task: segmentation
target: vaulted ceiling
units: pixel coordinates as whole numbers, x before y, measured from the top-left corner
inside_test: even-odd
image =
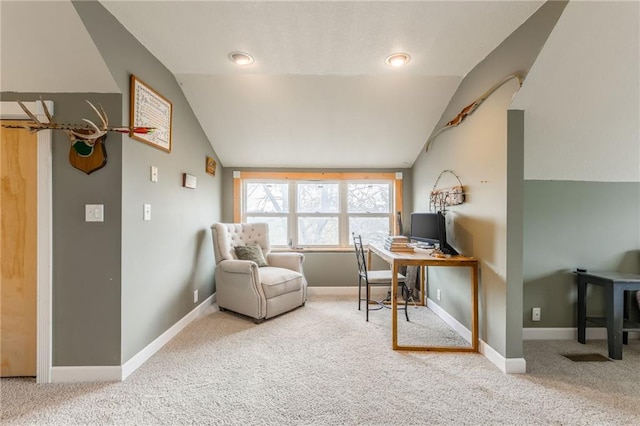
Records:
[[[340,167],[405,168],[413,164],[463,77],[545,2],[539,1],[230,1],[100,1],[174,75],[224,166],[243,167],[299,167],[332,168]],[[70,1],[14,2],[3,0],[0,4],[2,24],[2,91],[43,92],[113,92],[119,90]],[[412,59],[405,67],[393,68],[385,63],[386,56],[397,51],[410,53]],[[227,57],[231,51],[249,52],[256,61],[247,67],[236,67]],[[50,64],[45,71],[31,65],[44,58]],[[70,71],[69,64],[75,64],[82,57],[83,69]]]

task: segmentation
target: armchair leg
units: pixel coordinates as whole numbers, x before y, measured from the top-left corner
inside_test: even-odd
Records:
[[[254,318],[253,321],[255,324],[260,324],[264,322],[265,320],[265,318]]]

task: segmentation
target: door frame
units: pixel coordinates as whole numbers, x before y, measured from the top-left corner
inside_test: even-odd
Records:
[[[37,133],[37,350],[36,383],[51,383],[52,359],[52,130],[42,130]],[[29,119],[29,117],[15,101],[1,101],[0,106],[0,119],[7,120],[18,120]],[[22,102],[42,123],[48,121],[40,102]],[[54,114],[53,101],[44,101],[50,113]]]

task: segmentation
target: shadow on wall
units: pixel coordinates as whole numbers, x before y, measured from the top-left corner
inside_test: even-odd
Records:
[[[623,254],[617,269],[620,272],[638,274],[640,274],[640,250],[630,250]],[[640,322],[640,291],[638,292],[629,292],[628,298],[626,302],[628,311],[629,319],[634,322]]]
[[[617,271],[621,272],[628,273],[640,274],[640,249],[638,250],[632,250],[628,251],[623,254],[619,264],[618,263]]]
[[[524,280],[523,327],[577,327],[577,288],[574,270],[562,269],[532,280]],[[595,286],[588,286],[587,295],[590,314],[604,316],[603,288]],[[540,307],[543,313],[541,321],[534,323],[531,319],[531,311],[532,307]]]
[[[208,229],[200,229],[195,235],[196,241],[194,254],[193,252],[191,271],[187,279],[182,287],[186,293],[183,300],[189,300],[194,291],[198,289],[198,277],[200,269],[206,269],[205,266],[198,263],[203,260],[215,263],[215,259],[202,259],[203,251],[203,244],[212,244],[207,241],[211,238],[207,238],[209,234]],[[198,303],[202,301],[204,295],[199,295]]]
[[[456,213],[457,212],[449,211],[446,216],[447,228],[447,241],[452,245],[462,254],[466,256],[474,256],[491,265],[495,264],[495,222],[491,220],[487,220]],[[476,247],[475,242],[478,242],[481,246]]]

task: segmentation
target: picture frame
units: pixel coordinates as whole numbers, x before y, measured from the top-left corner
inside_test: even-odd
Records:
[[[170,153],[172,149],[172,103],[146,83],[132,74],[130,78],[130,127],[152,127],[156,129],[148,134],[137,134],[132,132],[128,133],[130,137],[164,151]]]
[[[183,187],[191,189],[196,189],[197,177],[195,176],[187,173],[183,173]]]
[[[207,156],[206,159],[206,170],[205,168],[206,173],[212,176],[215,176],[215,173],[217,164],[214,158]]]

